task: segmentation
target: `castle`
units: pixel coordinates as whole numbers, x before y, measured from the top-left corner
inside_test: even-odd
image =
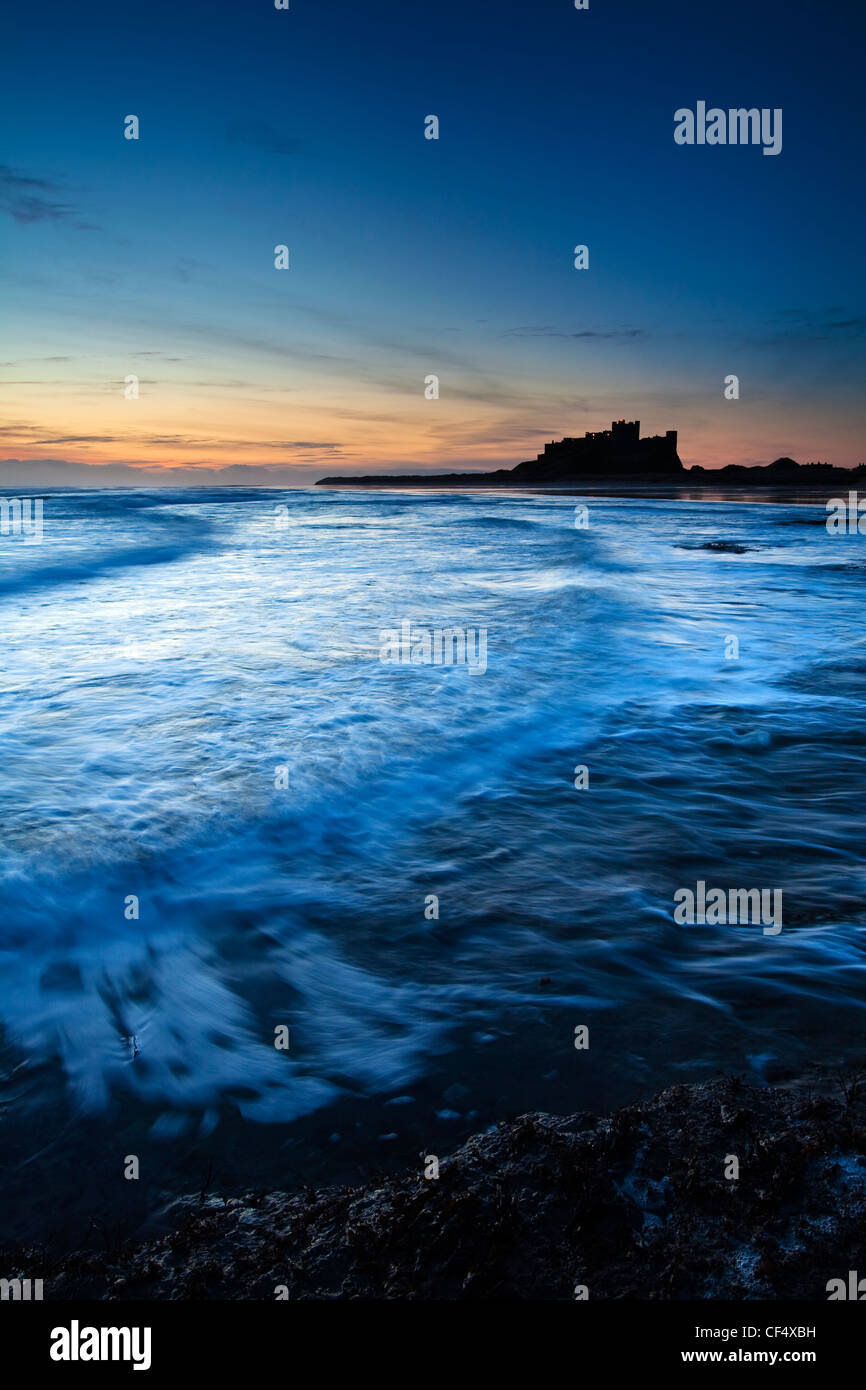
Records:
[[[665,435],[640,438],[640,421],[612,421],[610,429],[596,432],[587,431],[583,437],[570,437],[547,443],[537,458],[517,465],[511,472],[516,477],[536,481],[571,477],[575,475],[594,476],[638,474],[642,475],[655,474],[667,476],[685,471],[677,452],[677,430],[668,430]]]

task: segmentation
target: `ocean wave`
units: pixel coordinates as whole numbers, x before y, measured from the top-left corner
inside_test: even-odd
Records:
[[[397,1131],[386,1101],[400,1095],[402,1157],[426,1143],[443,1110],[476,1127],[516,1108],[606,1108],[667,1080],[738,1068],[783,1077],[862,1051],[866,863],[860,827],[866,752],[866,657],[858,653],[859,595],[844,573],[828,567],[827,532],[807,531],[777,556],[779,507],[726,507],[708,518],[706,504],[596,498],[586,531],[573,529],[573,500],[432,497],[327,496],[287,492],[64,498],[37,558],[10,537],[4,554],[5,677],[0,703],[1,1081],[17,1157],[62,1185],[69,1152],[87,1145],[75,1116],[121,1128],[162,1173],[181,1134],[228,1161],[237,1144],[277,1184],[285,1147],[305,1143],[339,1176],[341,1149]],[[749,926],[678,926],[673,894],[701,880],[723,887],[780,887],[785,925],[775,938]],[[487,670],[380,662],[380,633],[401,624],[486,628]],[[755,552],[740,564],[694,563],[677,548],[705,547],[719,537]],[[581,1021],[592,1029],[592,1068],[581,1067],[571,1039]],[[64,1116],[56,1141],[43,1141],[47,1113]],[[264,1121],[279,1133],[265,1152],[254,1134]],[[276,1026],[290,1028],[289,1050],[274,1048]],[[589,788],[575,787],[576,768],[588,769]]]

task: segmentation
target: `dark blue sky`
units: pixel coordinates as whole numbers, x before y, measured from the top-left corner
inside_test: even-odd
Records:
[[[765,461],[781,453],[851,465],[864,456],[863,58],[866,25],[861,7],[736,1],[724,6],[596,0],[582,13],[568,0],[527,3],[292,0],[288,13],[262,3],[61,5],[50,1],[6,19],[2,119],[8,160],[2,182],[5,323],[1,457],[182,466],[244,463],[299,477],[372,466],[487,466],[527,458],[552,436],[604,426],[613,415],[639,416],[650,433],[677,426],[685,462]],[[674,110],[702,101],[721,107],[783,108],[783,150],[774,158],[755,147],[680,147],[673,141]],[[123,140],[123,116],[140,117],[140,141]],[[291,270],[274,270],[275,244],[290,246]],[[574,270],[572,247],[589,245],[590,269]],[[723,378],[739,375],[741,400],[724,400]],[[424,116],[439,115],[439,142],[423,139]],[[123,399],[126,374],[140,377],[140,400]],[[424,400],[426,375],[440,377],[440,400]]]

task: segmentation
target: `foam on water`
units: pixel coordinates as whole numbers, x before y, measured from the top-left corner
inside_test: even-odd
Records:
[[[4,1085],[23,1160],[32,1161],[40,1111],[61,1101],[72,1115],[144,1116],[154,1138],[217,1133],[227,1114],[283,1126],[347,1098],[384,1097],[450,1071],[471,1091],[474,1117],[532,1103],[534,1077],[561,1078],[533,1107],[615,1103],[633,1090],[772,1057],[790,1074],[863,1051],[864,858],[860,811],[866,761],[863,538],[827,535],[822,508],[591,498],[588,529],[574,529],[574,498],[309,491],[48,494],[42,546],[0,537],[0,602],[3,618],[0,982]],[[721,886],[783,888],[786,926],[777,939],[748,927],[676,927],[672,894],[700,878]],[[380,662],[380,633],[407,618],[418,628],[487,628],[487,671]],[[591,1080],[569,1069],[572,1025],[598,1019]],[[271,1045],[277,1023],[293,1030],[288,1054]],[[591,768],[588,792],[571,785],[577,763]],[[424,919],[424,898],[439,895],[439,921]],[[124,898],[140,897],[140,920],[124,919]],[[276,765],[289,765],[290,788],[274,788]],[[739,660],[724,659],[729,634],[739,637]]]

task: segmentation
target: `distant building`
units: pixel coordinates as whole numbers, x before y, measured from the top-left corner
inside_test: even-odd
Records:
[[[575,475],[594,476],[633,474],[666,476],[685,472],[677,451],[677,430],[668,430],[664,436],[640,437],[640,421],[621,420],[611,422],[611,429],[595,432],[587,431],[583,437],[570,437],[547,443],[538,458],[520,464],[512,470],[513,474],[526,479],[545,480],[570,477]]]

